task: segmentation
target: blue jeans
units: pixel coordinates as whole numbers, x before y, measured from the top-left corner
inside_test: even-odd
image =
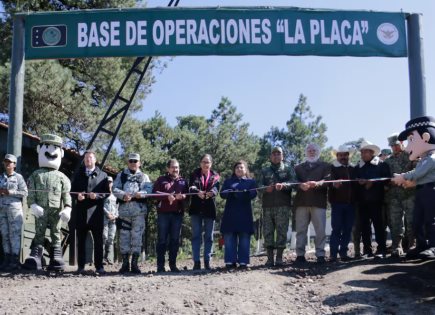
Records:
[[[192,247],[192,254],[194,262],[200,261],[200,250],[203,238],[202,235],[203,227],[204,229],[204,261],[210,261],[213,243],[213,239],[214,219],[209,218],[205,218],[201,216],[197,215],[191,215],[192,237],[191,241]]]
[[[335,203],[331,205],[332,209],[331,216],[331,224],[332,230],[330,240],[330,251],[331,257],[337,257],[337,253],[342,257],[347,255],[348,245],[350,241],[352,229],[354,223],[355,211],[354,206],[350,204],[345,204]]]
[[[158,213],[157,219],[157,223],[158,237],[156,249],[157,253],[157,263],[158,267],[164,267],[165,261],[165,254],[168,247],[169,253],[169,262],[170,266],[176,264],[176,258],[178,253],[181,228],[182,224],[183,214],[181,213]]]
[[[237,262],[240,264],[245,264],[245,265],[249,264],[250,244],[251,234],[245,233],[233,232],[235,233],[224,233],[224,244],[225,248],[224,255],[225,264],[233,264]]]

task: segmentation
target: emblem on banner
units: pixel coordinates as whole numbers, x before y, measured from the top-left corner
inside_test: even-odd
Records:
[[[395,25],[394,25],[390,23],[382,23],[377,29],[377,36],[380,41],[384,44],[387,45],[391,45],[395,44],[398,40],[399,38],[399,34],[398,30]]]
[[[44,26],[36,26],[32,28],[32,47],[36,48],[43,47],[54,47],[65,46],[67,42],[67,29],[66,25],[46,25]]]

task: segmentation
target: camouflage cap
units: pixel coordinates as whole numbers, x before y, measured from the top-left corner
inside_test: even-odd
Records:
[[[54,145],[59,146],[61,147],[63,144],[63,142],[61,137],[53,134],[45,134],[41,136],[40,140],[40,144],[50,144]]]
[[[128,160],[136,160],[140,161],[140,155],[137,153],[130,153],[128,156]]]
[[[4,158],[4,161],[7,160],[14,163],[17,163],[17,159],[16,156],[15,156],[11,154],[6,154]]]
[[[271,153],[278,152],[283,153],[283,149],[279,146],[275,146],[275,148],[274,146],[271,152]]]
[[[396,145],[401,143],[398,138],[399,134],[400,133],[395,133],[391,134],[387,139],[388,139],[388,145],[391,146]]]

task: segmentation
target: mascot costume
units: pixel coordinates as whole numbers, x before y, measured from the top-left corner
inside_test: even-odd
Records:
[[[63,271],[65,266],[62,256],[61,241],[61,220],[66,223],[69,221],[71,214],[71,199],[70,195],[71,183],[67,176],[57,170],[59,169],[64,152],[62,148],[62,139],[56,135],[46,134],[41,137],[40,143],[37,147],[39,168],[30,175],[29,182],[29,192],[27,201],[35,218],[35,235],[30,255],[25,259],[24,266],[26,269],[37,270],[41,270],[42,266],[41,261],[43,253],[43,246],[47,227],[50,228],[51,245],[49,253],[50,261],[47,270],[56,271]]]
[[[401,132],[398,139],[401,141],[407,139],[407,145],[405,149],[409,154],[410,161],[416,160],[420,158],[415,169],[406,173],[398,174],[394,174],[393,182],[404,187],[416,186],[415,204],[413,218],[413,227],[416,238],[417,244],[416,248],[408,253],[407,257],[412,258],[435,259],[435,121],[434,117],[424,116],[410,120],[406,125],[405,130]]]

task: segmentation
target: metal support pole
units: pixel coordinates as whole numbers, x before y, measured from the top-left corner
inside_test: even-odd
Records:
[[[422,18],[421,14],[410,14],[407,18],[408,44],[408,63],[409,69],[410,91],[410,111],[411,119],[414,118],[426,115],[426,94],[425,83],[424,60],[423,40],[422,31]]]
[[[24,16],[15,16],[13,24],[13,40],[11,64],[10,97],[9,95],[9,122],[8,135],[7,152],[15,155],[18,159],[16,167],[18,173],[21,169],[22,132],[23,116],[23,106],[24,84],[25,65],[24,56]]]

